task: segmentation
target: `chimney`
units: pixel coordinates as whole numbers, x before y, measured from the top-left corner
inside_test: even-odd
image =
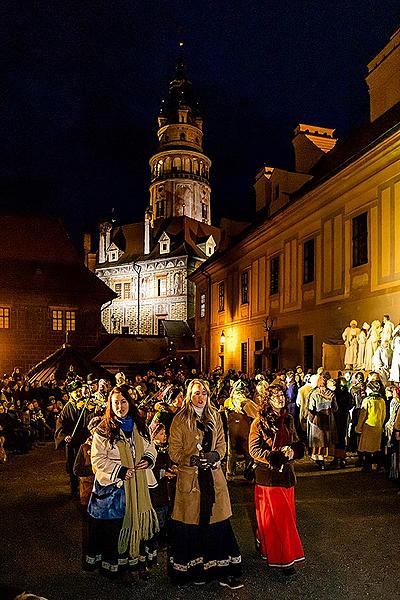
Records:
[[[152,216],[152,212],[150,208],[147,208],[145,212],[145,221],[144,225],[145,229],[144,234],[144,254],[146,255],[150,253],[150,231]]]
[[[308,174],[323,155],[333,149],[338,140],[332,136],[335,130],[327,128],[311,125],[299,124],[294,131],[294,135],[292,142],[295,154],[295,172]]]
[[[107,261],[107,251],[110,245],[110,241],[112,226],[112,224],[106,221],[101,223],[100,222],[99,231],[99,258],[98,260],[99,264],[103,263]]]
[[[366,77],[366,82],[369,90],[370,100],[370,116],[371,122],[383,114],[400,101],[400,27],[391,37],[388,43],[374,58],[368,65],[368,74]]]
[[[256,211],[258,211],[269,206],[271,201],[271,185],[270,180],[274,167],[263,166],[256,175],[254,186],[256,199]]]

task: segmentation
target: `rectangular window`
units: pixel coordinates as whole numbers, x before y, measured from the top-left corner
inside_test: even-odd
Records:
[[[115,286],[114,290],[118,297],[118,299],[121,299],[122,295],[122,283],[116,283]]]
[[[65,312],[65,325],[66,331],[75,331],[76,329],[76,311],[68,310],[66,311]]]
[[[163,200],[158,200],[156,203],[156,218],[164,217],[165,215],[165,211],[166,203],[165,199],[161,199]]]
[[[365,212],[352,219],[352,266],[355,267],[368,263],[368,213]]]
[[[165,330],[164,323],[164,319],[158,319],[157,324],[157,332],[159,336],[165,336]]]
[[[303,246],[303,283],[306,284],[314,281],[314,276],[315,254],[315,249],[314,238],[305,242]]]
[[[219,312],[220,312],[224,311],[225,307],[225,284],[224,282],[220,282],[218,288],[218,308]]]
[[[243,373],[247,373],[248,363],[248,347],[247,342],[243,342],[242,344],[241,342],[241,370]]]
[[[165,296],[167,292],[167,281],[166,277],[161,277],[157,279],[157,295],[160,296]]]
[[[202,219],[207,220],[208,218],[208,205],[204,203],[202,203]]]
[[[270,259],[270,295],[278,294],[279,290],[279,256],[276,256]]]
[[[52,327],[53,331],[62,331],[63,329],[63,311],[61,310],[52,310]]]
[[[131,297],[131,284],[130,282],[126,282],[123,284],[124,298],[125,299],[130,299]]]
[[[10,327],[10,308],[6,307],[0,307],[0,329],[9,329]]]
[[[244,271],[241,275],[241,303],[244,304],[248,304],[248,271]]]
[[[206,296],[205,292],[202,292],[200,295],[200,318],[204,318],[206,314]]]

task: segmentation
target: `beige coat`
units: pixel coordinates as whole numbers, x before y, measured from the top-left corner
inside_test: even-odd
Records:
[[[169,454],[171,459],[178,467],[176,492],[172,519],[188,524],[199,524],[200,510],[200,493],[197,473],[199,469],[190,466],[190,456],[200,454],[196,444],[202,445],[203,433],[196,428],[190,429],[185,417],[180,411],[174,418],[172,422],[169,441]],[[225,477],[220,466],[212,470],[215,492],[215,499],[210,524],[225,520],[230,517],[232,513],[229,495]],[[212,449],[218,452],[221,460],[226,452],[226,446],[221,416],[216,412],[216,426],[213,432]]]

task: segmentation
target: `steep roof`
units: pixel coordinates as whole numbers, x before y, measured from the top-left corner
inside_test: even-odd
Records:
[[[77,251],[73,245],[63,225],[59,220],[50,218],[14,215],[8,216],[2,215],[0,219],[0,226],[2,234],[0,265],[1,285],[3,289],[17,290],[62,294],[70,300],[79,303],[79,293],[84,293],[96,299],[102,303],[115,297],[115,293],[90,271],[84,265]]]
[[[161,222],[156,229],[152,230],[152,250],[148,255],[143,254],[144,223],[136,223],[118,226],[112,233],[111,239],[123,253],[117,261],[100,263],[96,266],[100,268],[125,264],[138,261],[155,259],[160,257],[189,256],[205,260],[206,254],[197,246],[212,235],[218,246],[221,232],[218,228],[185,216],[167,218]],[[160,254],[159,241],[165,231],[171,242],[169,254]]]

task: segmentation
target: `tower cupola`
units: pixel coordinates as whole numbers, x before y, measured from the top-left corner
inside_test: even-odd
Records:
[[[182,54],[176,66],[175,76],[169,85],[167,98],[162,102],[158,118],[158,150],[150,160],[151,173],[150,204],[154,220],[183,215],[211,224],[209,172],[212,162],[203,152],[203,120],[193,90],[192,82],[187,77],[185,64]]]

